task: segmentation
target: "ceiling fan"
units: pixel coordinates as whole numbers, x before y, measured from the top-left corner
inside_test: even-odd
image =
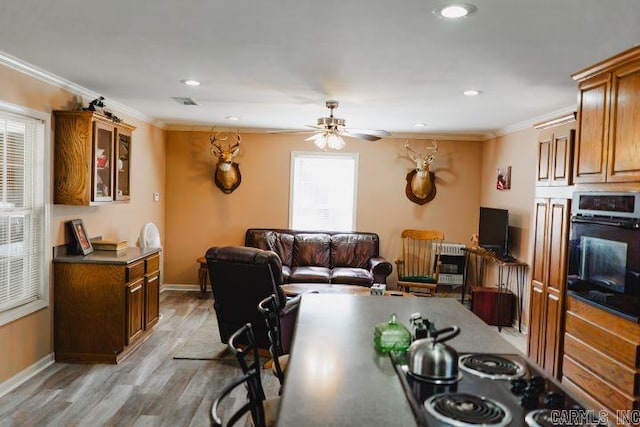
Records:
[[[325,104],[330,111],[329,117],[322,117],[317,119],[317,125],[306,125],[314,130],[302,131],[282,131],[273,133],[314,133],[305,140],[312,141],[321,149],[329,148],[338,150],[344,148],[345,143],[341,136],[356,138],[368,141],[376,141],[386,136],[390,136],[389,132],[382,130],[354,129],[346,128],[344,118],[334,117],[334,111],[339,105],[338,101],[332,100],[328,100]]]

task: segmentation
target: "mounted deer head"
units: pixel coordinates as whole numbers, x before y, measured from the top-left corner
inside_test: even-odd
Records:
[[[423,152],[417,152],[411,148],[409,140],[407,140],[404,146],[407,151],[409,156],[416,166],[415,169],[408,173],[406,178],[407,182],[406,190],[406,194],[409,199],[415,203],[424,204],[432,200],[436,196],[435,174],[430,171],[430,165],[434,160],[438,148],[436,140],[432,138],[430,146],[425,148]]]
[[[240,184],[241,180],[241,176],[238,163],[232,162],[239,152],[239,148],[241,140],[240,134],[238,129],[235,138],[236,142],[232,146],[230,142],[225,149],[221,143],[228,139],[228,135],[223,132],[217,132],[214,136],[210,138],[210,146],[211,153],[215,155],[218,159],[215,173],[215,182],[219,189],[227,194],[233,192]]]

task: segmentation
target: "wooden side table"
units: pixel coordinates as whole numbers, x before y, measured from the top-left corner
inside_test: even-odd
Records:
[[[201,292],[203,297],[206,295],[207,287],[208,283],[210,287],[210,281],[208,275],[208,270],[206,258],[204,257],[199,257],[196,261],[199,263],[198,278]]]

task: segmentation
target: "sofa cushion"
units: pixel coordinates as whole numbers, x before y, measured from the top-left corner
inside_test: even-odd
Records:
[[[294,246],[293,267],[307,266],[330,267],[330,235],[321,233],[301,233],[294,236]]]
[[[289,276],[290,283],[302,283],[306,282],[313,283],[331,283],[331,270],[326,267],[310,266],[306,267],[302,266],[303,267],[295,267],[292,269],[290,277]]]
[[[360,234],[336,234],[331,237],[330,251],[331,255],[331,267],[347,267],[368,268],[370,259],[378,255],[377,250],[378,242],[374,235]]]
[[[371,286],[373,283],[373,276],[370,271],[360,268],[353,268],[337,267],[332,269],[331,279],[331,283],[356,285],[367,286]]]
[[[276,232],[271,230],[261,230],[257,229],[247,233],[245,245],[265,250],[270,250],[276,253],[280,258],[283,265],[291,266],[292,262],[293,248],[293,235],[285,233]]]
[[[289,266],[283,265],[282,268],[283,283],[290,283],[291,269]]]

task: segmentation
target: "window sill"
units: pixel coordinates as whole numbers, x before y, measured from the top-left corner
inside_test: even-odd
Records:
[[[2,326],[48,307],[50,303],[46,300],[37,300],[30,303],[8,310],[4,312],[0,313],[0,326]]]

